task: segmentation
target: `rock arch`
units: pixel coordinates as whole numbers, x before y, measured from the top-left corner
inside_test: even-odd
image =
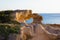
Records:
[[[32,17],[34,21],[32,22],[35,23],[42,23],[43,17],[37,14],[38,13],[34,13],[32,14],[33,16]]]

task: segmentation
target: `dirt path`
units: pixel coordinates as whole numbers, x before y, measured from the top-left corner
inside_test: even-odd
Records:
[[[43,31],[40,26],[38,26],[36,27],[36,31],[35,36],[30,40],[52,40],[48,38],[48,37]]]

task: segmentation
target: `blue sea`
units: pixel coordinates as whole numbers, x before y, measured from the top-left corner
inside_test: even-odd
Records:
[[[47,14],[43,13],[45,14],[38,14],[41,15],[43,18],[42,23],[45,24],[60,24],[60,14],[56,13],[56,14],[51,13],[53,14]],[[28,23],[32,23],[33,21],[32,17],[30,20],[26,21]]]

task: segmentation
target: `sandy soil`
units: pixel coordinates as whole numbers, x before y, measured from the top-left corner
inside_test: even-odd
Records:
[[[36,31],[35,36],[30,40],[52,40],[50,39],[49,39],[48,35],[44,33],[40,26],[38,26],[36,27]]]

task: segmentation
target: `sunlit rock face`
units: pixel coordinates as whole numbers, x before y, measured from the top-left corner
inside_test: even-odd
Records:
[[[43,23],[41,21],[43,20],[42,16],[38,15],[37,13],[33,13],[33,21],[34,19],[33,23]]]
[[[31,10],[20,10],[16,11],[16,20],[19,22],[24,22],[24,20],[27,20],[31,18],[32,12]]]

